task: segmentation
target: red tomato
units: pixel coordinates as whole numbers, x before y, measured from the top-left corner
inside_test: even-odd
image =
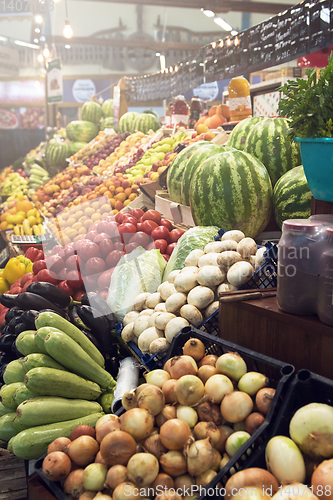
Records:
[[[104,271],[105,271],[106,265],[104,260],[98,257],[92,257],[86,262],[85,269],[85,275],[88,275],[100,273]]]
[[[73,300],[80,302],[83,295],[85,295],[86,292],[85,289],[77,289],[79,290],[75,290],[73,296]]]
[[[137,218],[135,219],[140,219],[140,216],[141,218],[144,214],[144,211],[142,209],[138,208],[130,210],[129,214],[133,217]]]
[[[123,254],[124,248],[124,247],[123,243],[118,241],[119,242],[115,242],[113,246],[113,250],[120,250]]]
[[[174,229],[170,232],[170,236],[169,238],[170,242],[177,242],[180,237],[186,232],[182,230],[177,228],[178,229]]]
[[[151,220],[145,220],[142,224],[142,229],[145,233],[150,235],[153,230],[158,227],[158,224],[155,222]]]
[[[111,277],[114,270],[114,267],[111,268],[105,271],[99,276],[98,281],[98,285],[99,289],[103,290],[107,290],[109,288],[111,280]]]
[[[137,220],[136,218],[131,216],[127,214],[126,215],[123,220],[122,224],[126,223],[130,223],[134,225],[136,228],[137,224]]]
[[[67,274],[67,282],[70,287],[77,289],[82,288],[84,285],[82,277],[80,272],[78,271],[72,270],[74,271],[69,271]]]
[[[176,245],[176,243],[174,242],[170,244],[166,247],[165,253],[170,256],[172,253]]]
[[[107,267],[111,268],[116,266],[121,258],[124,254],[125,253],[119,250],[114,250],[107,256],[106,261],[106,263]]]
[[[74,248],[74,245],[70,243],[66,244],[63,250],[63,254],[62,257],[64,261],[70,256],[75,254],[76,252]]]
[[[22,287],[27,283],[25,282],[29,281],[33,279],[34,275],[33,273],[26,273],[21,279],[21,285]]]
[[[155,240],[159,239],[163,239],[167,241],[169,240],[170,234],[169,230],[164,226],[157,226],[151,233],[151,237]]]
[[[138,219],[138,223],[142,223],[143,221],[143,216],[142,216]]]
[[[137,225],[137,231],[140,232],[138,231],[142,232],[143,230],[143,224],[142,222],[138,222]]]
[[[171,222],[170,221],[166,219],[162,219],[159,224],[160,226],[164,226],[170,231],[174,230],[173,229],[173,226]]]
[[[155,241],[153,241],[146,246],[146,250],[149,251],[155,249]]]
[[[47,282],[55,285],[57,284],[59,280],[57,278],[56,274],[46,269],[41,269],[36,276],[38,282]]]
[[[164,239],[156,239],[154,242],[156,250],[157,249],[159,249],[162,254],[164,254],[168,244],[166,240]]]
[[[40,260],[33,263],[33,272],[36,276],[42,269],[46,269],[46,261],[44,260]]]
[[[62,281],[56,286],[60,289],[66,293],[70,296],[73,296],[74,292],[73,288],[69,286],[66,280]]]
[[[118,229],[120,234],[122,235],[124,233],[136,233],[136,226],[130,223],[125,223],[127,222],[120,224]]]
[[[126,214],[121,212],[118,212],[115,217],[115,221],[119,224],[122,224],[124,218]]]
[[[114,248],[114,247],[113,243],[111,239],[105,239],[101,241],[100,241],[99,245],[101,258],[102,257],[106,257]]]
[[[142,217],[143,222],[144,221],[147,220],[151,220],[159,224],[161,220],[161,214],[155,210],[148,210],[147,213],[146,211]]]
[[[118,226],[114,219],[112,221],[105,219],[97,224],[97,232],[100,233],[105,233],[109,235],[110,237],[114,237],[115,235],[119,235],[118,230]]]
[[[56,273],[64,269],[64,262],[62,258],[58,255],[51,255],[45,259],[47,268],[52,271]]]
[[[134,250],[139,247],[139,243],[135,242],[131,242],[133,243],[128,243],[125,247],[125,253],[128,254],[132,252]]]
[[[92,275],[86,276],[82,279],[84,279],[84,285],[87,293],[88,292],[96,290],[97,286],[97,283],[98,275],[94,274],[96,275]]]
[[[81,245],[77,248],[77,253],[80,258],[84,261],[86,261],[93,257],[95,257],[99,256],[99,246],[95,243],[89,240],[84,240],[80,241]]]
[[[93,242],[98,244],[104,240],[111,240],[111,237],[106,233],[101,232],[103,233],[98,233],[95,237],[93,241]]]
[[[33,279],[29,279],[31,280],[26,281],[24,285],[23,286],[23,292],[27,291],[27,287],[31,284],[33,283]]]
[[[144,248],[152,241],[151,237],[144,232],[140,231],[139,231],[130,238],[129,243],[136,243]]]
[[[59,252],[63,252],[64,249],[65,248],[60,245],[56,245],[52,248],[51,255],[57,255],[61,253]]]
[[[87,239],[91,241],[94,241],[95,238],[98,234],[96,230],[89,230],[89,232],[84,235],[84,239]]]
[[[63,266],[67,268],[65,269],[68,271],[75,270],[79,270],[80,268],[80,264],[82,263],[77,255],[73,255],[69,257],[68,258]]]
[[[168,254],[162,254],[162,255],[166,261],[168,261],[170,257]]]

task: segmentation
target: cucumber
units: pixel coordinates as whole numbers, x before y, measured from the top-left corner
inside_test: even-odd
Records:
[[[74,340],[64,333],[60,332],[52,332],[45,338],[44,343],[46,349],[49,355],[68,369],[73,372],[98,384],[103,388],[112,388],[112,384],[115,383],[111,375],[93,360]]]
[[[104,412],[109,414],[112,413],[111,407],[114,397],[113,391],[108,391],[104,393],[98,398],[98,401],[101,405],[103,409]]]
[[[12,409],[9,408],[4,405],[0,401],[0,417],[9,413],[12,413]]]
[[[43,312],[38,315],[35,321],[36,327],[38,329],[45,326],[48,326],[56,328],[68,335],[72,339],[99,365],[104,368],[104,357],[89,339],[85,336],[83,332],[74,325],[65,319],[58,315],[54,313],[50,312]]]
[[[25,331],[20,333],[16,339],[16,346],[19,352],[26,356],[33,353],[40,353],[47,354],[45,348],[41,349],[36,345],[35,338],[35,330],[27,330]]]
[[[91,415],[67,421],[40,426],[30,428],[19,433],[10,440],[7,447],[18,457],[27,460],[36,460],[47,452],[47,448],[49,444],[59,437],[69,437],[72,430],[79,425],[88,425],[95,427],[96,422],[105,414],[103,413],[96,413]]]
[[[1,387],[0,392],[0,400],[4,406],[5,406],[11,409],[16,410],[17,405],[16,404],[14,397],[15,393],[19,388],[24,386],[24,383],[20,382],[10,384],[6,385],[6,384]]]
[[[35,336],[35,341],[38,348],[41,349],[45,350],[44,341],[47,335],[51,332],[55,331],[59,331],[60,330],[53,327],[42,327],[36,330],[34,334]]]
[[[13,421],[13,426],[16,431],[17,431],[16,433],[20,432],[27,429],[31,427],[32,426],[27,426],[22,424],[18,418],[16,414],[15,414],[16,416]]]
[[[17,434],[17,430],[13,427],[13,421],[16,416],[16,413],[9,413],[0,417],[0,439],[5,441],[8,442],[11,438]]]
[[[22,403],[27,400],[38,396],[37,394],[30,390],[23,383],[23,387],[18,388],[15,393],[14,395],[14,399],[16,403],[17,407],[18,406]]]
[[[16,359],[10,362],[6,367],[3,376],[3,380],[5,384],[9,384],[17,382],[23,382],[25,373],[22,364],[24,358],[22,357],[23,358]]]
[[[27,388],[41,396],[56,396],[74,399],[96,400],[100,396],[101,392],[100,386],[73,373],[56,369],[44,367],[31,369],[25,376],[25,384]]]
[[[71,419],[78,418],[103,411],[102,407],[98,402],[79,399],[68,399],[60,397],[50,397],[46,396],[31,399],[20,404],[15,412],[22,425],[29,427],[49,424],[64,421]]]
[[[58,363],[49,356],[45,354],[37,353],[32,353],[25,357],[23,360],[22,366],[24,371],[24,374],[28,372],[30,369],[38,367],[47,367],[56,369],[65,370],[65,368]],[[35,337],[36,344],[37,343],[36,336]]]

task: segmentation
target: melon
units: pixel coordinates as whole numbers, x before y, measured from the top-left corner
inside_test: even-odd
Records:
[[[160,118],[158,114],[158,113],[151,109],[149,110],[145,110],[141,113],[146,114],[150,114],[154,116],[159,120],[160,120]]]
[[[100,121],[100,130],[102,131],[106,128],[113,128],[113,123],[114,121],[113,117],[105,117],[107,118],[102,118]]]
[[[108,99],[104,101],[102,105],[102,113],[104,118],[111,117],[113,117],[113,108],[114,106],[113,99]]]
[[[233,129],[229,137],[227,145],[236,149],[244,150],[246,139],[250,131],[259,121],[264,119],[264,117],[250,117],[240,121]]]
[[[155,116],[151,114],[146,113],[148,114],[141,113],[136,118],[133,125],[134,129],[135,130],[140,131],[145,134],[147,134],[150,130],[157,131],[160,127],[160,120]]]
[[[67,126],[66,129],[67,138],[72,141],[77,142],[90,142],[93,138],[97,136],[99,130],[97,126],[91,122],[80,120],[70,122]]]
[[[73,155],[80,150],[87,144],[83,142],[71,142],[68,144],[70,157],[72,155]]]
[[[276,183],[273,192],[273,203],[274,213],[277,224],[281,227],[284,221],[288,219],[305,219],[310,217],[311,213],[311,193],[304,171],[303,166],[302,165],[293,168],[283,175]]]
[[[55,139],[51,139],[48,143],[46,148],[45,157],[48,164],[54,166],[56,165],[65,167],[67,164],[66,159],[71,155],[69,146],[65,142]]]
[[[263,230],[270,220],[272,209],[272,184],[266,168],[258,159],[242,151],[236,150],[231,150],[216,155],[204,161],[193,174],[190,186],[190,206],[193,219],[196,226],[208,226],[215,225],[226,231],[234,229],[241,230],[247,236],[253,238]]]
[[[128,112],[121,116],[119,120],[119,129],[120,133],[128,132],[133,133],[135,130],[134,125],[135,119],[140,115],[136,112]]]
[[[81,118],[82,120],[91,122],[95,124],[99,123],[100,120],[102,116],[102,110],[101,105],[93,101],[90,101],[83,104],[81,112]]]
[[[289,129],[289,121],[285,118],[267,118],[259,121],[250,131],[245,142],[244,151],[259,159],[264,164],[267,169],[274,187],[279,178],[288,171],[302,163],[299,144],[290,140],[287,134]]]

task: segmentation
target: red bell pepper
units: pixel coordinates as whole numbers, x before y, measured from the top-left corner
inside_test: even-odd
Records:
[[[30,259],[33,263],[43,259],[45,258],[44,253],[43,251],[38,249],[34,247],[29,247],[25,253],[25,257]]]
[[[33,272],[36,276],[40,270],[45,269],[47,268],[46,261],[44,260],[41,260],[34,262],[33,267]]]

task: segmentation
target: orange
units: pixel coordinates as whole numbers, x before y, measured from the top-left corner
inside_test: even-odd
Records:
[[[216,110],[216,114],[224,116],[223,115],[222,104],[221,104],[219,105],[218,105]]]
[[[112,181],[110,180],[108,180],[103,183],[105,187],[106,186],[108,188],[112,185]]]
[[[225,120],[224,119],[221,115],[215,115],[210,118],[210,127],[211,129],[215,129],[223,124]]]
[[[115,198],[118,201],[124,202],[126,199],[126,194],[124,193],[120,193],[116,195]]]
[[[136,193],[132,193],[129,197],[128,199],[131,201],[132,201],[137,198],[138,195]]]
[[[132,200],[128,199],[124,201],[124,206],[126,206],[132,202],[130,201]]]
[[[133,184],[132,187],[132,191],[133,193],[138,191],[139,187],[137,184]]]
[[[17,211],[24,211],[25,213],[34,208],[34,207],[33,203],[28,200],[21,200],[23,201],[19,201],[16,206]]]
[[[217,106],[213,106],[209,109],[208,114],[208,116],[211,117],[215,115],[217,111]]]
[[[114,209],[112,212],[113,215],[116,215],[119,211],[120,210]]]
[[[1,214],[0,221],[2,222],[6,221],[6,219],[8,214],[7,212],[3,212],[5,213]]]
[[[100,193],[103,194],[108,190],[106,186],[102,186],[100,189]]]
[[[5,231],[7,229],[8,223],[6,221],[2,221],[0,224],[0,230]]]
[[[222,113],[225,119],[228,121],[230,120],[230,110],[229,106],[228,106],[224,104],[221,105],[222,111]]]
[[[125,193],[126,197],[130,197],[128,196],[132,193],[132,189],[129,187],[124,190],[124,195]]]

